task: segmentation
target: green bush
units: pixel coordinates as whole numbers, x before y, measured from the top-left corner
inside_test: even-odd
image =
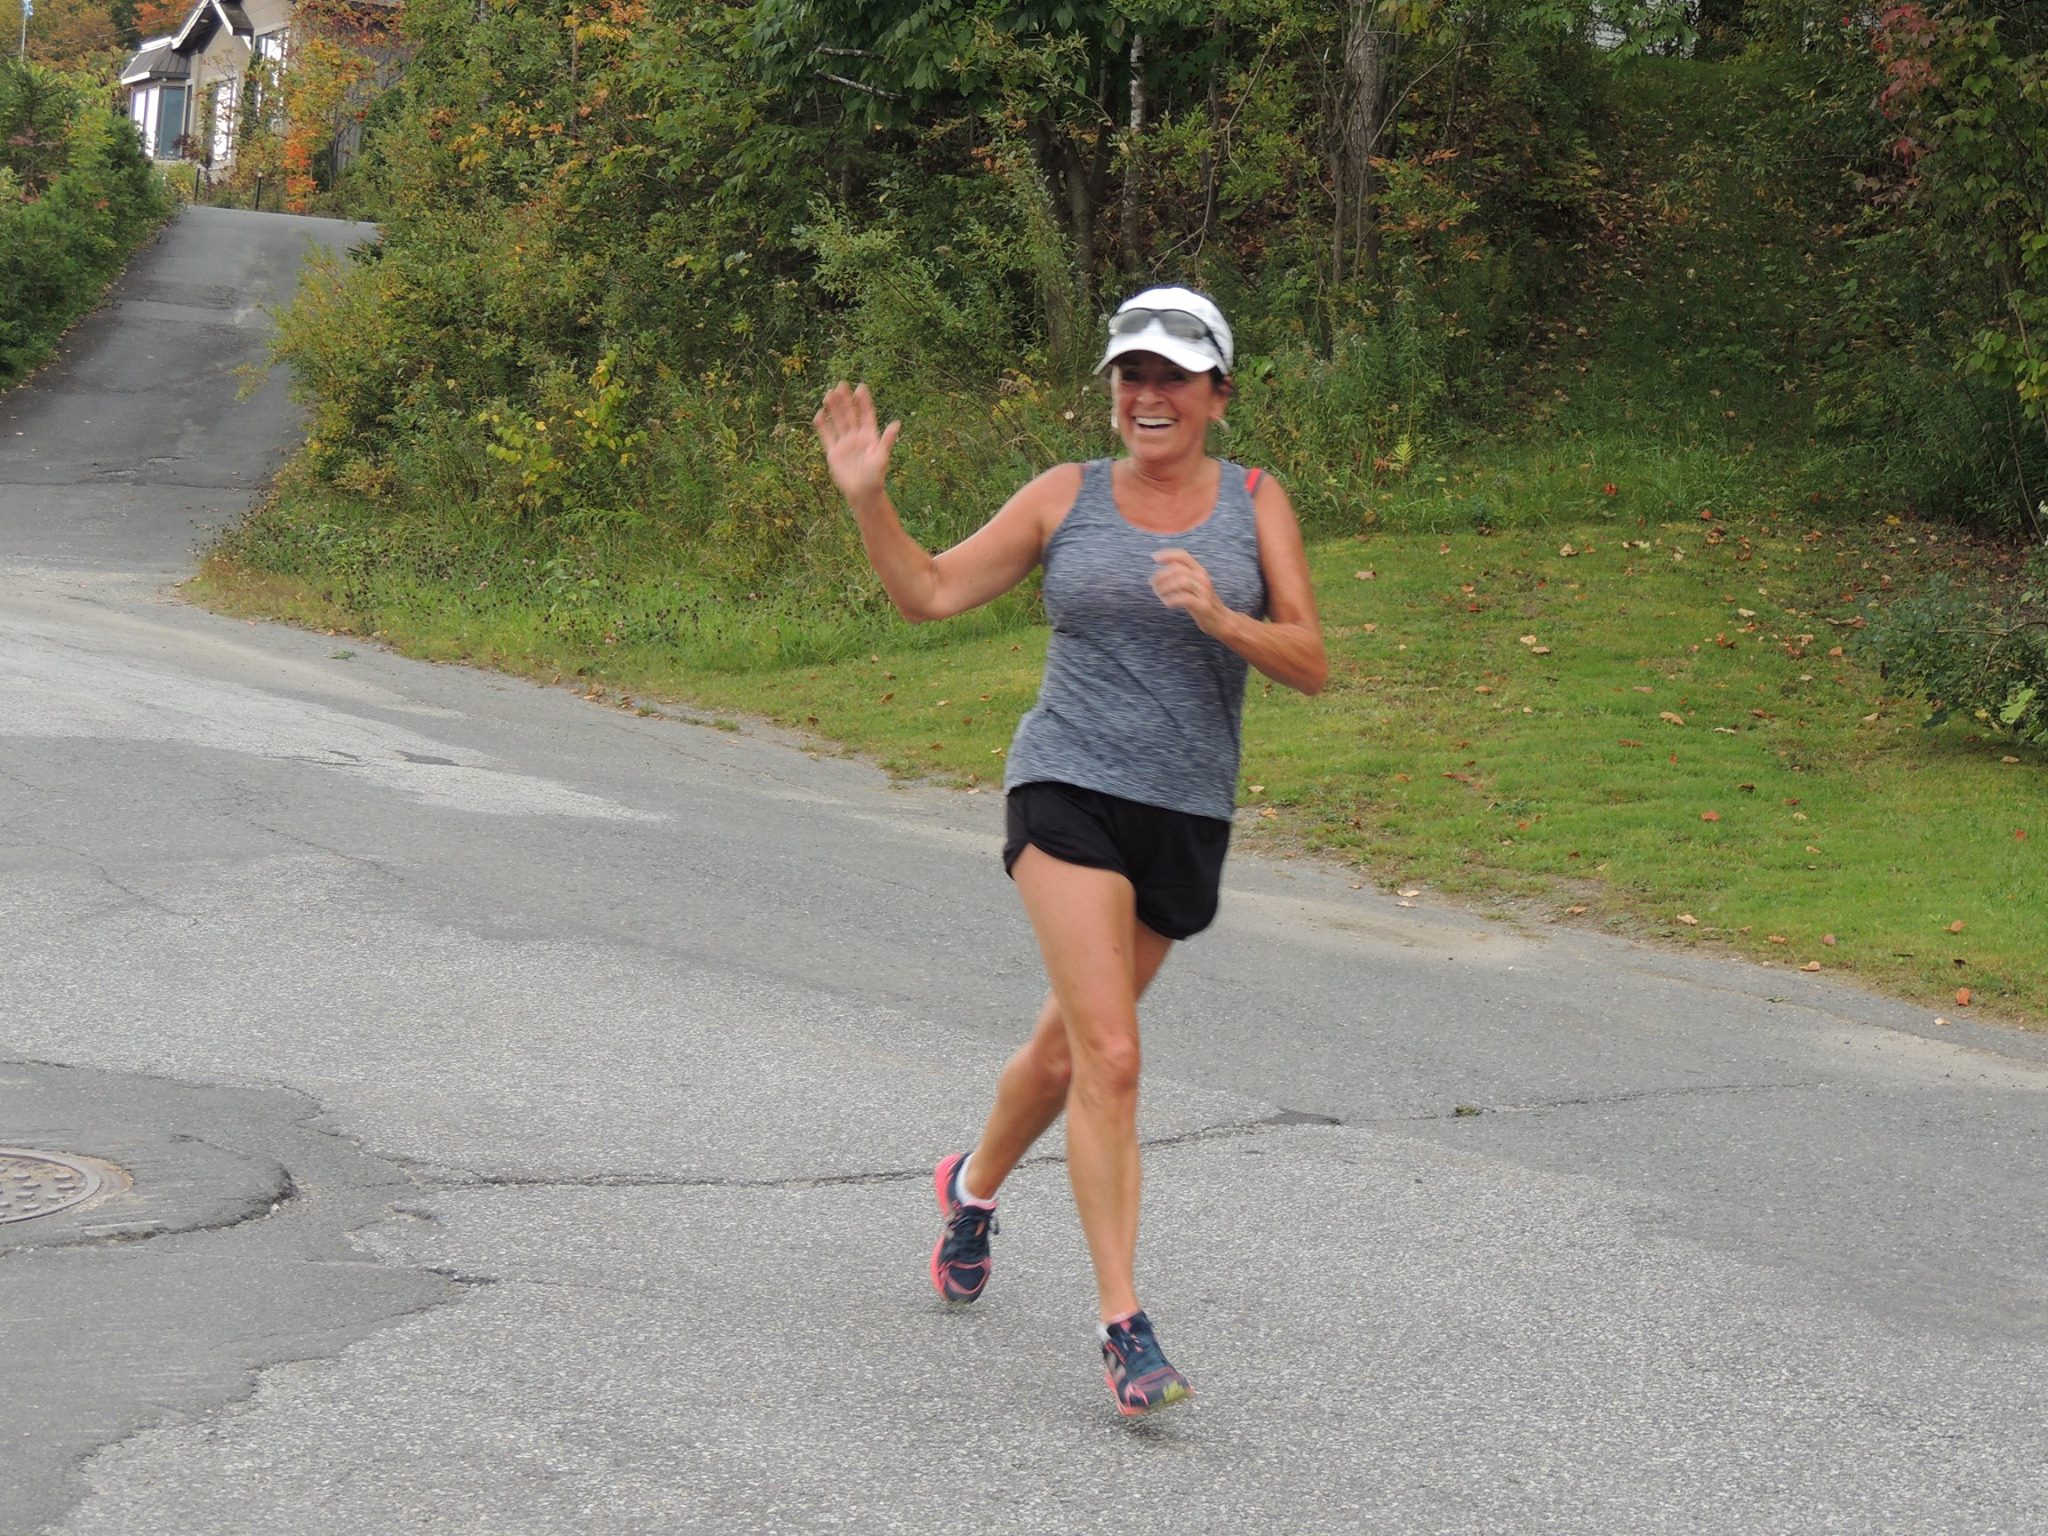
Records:
[[[2035,552],[2015,595],[1997,599],[1944,582],[1892,606],[1868,643],[1893,685],[1930,700],[1930,728],[1958,715],[2022,742],[2048,746],[2048,548]]]
[[[172,201],[144,156],[133,124],[98,104],[88,87],[34,65],[0,59],[0,387],[21,376],[43,359],[59,334],[92,305],[132,251],[171,211]]]

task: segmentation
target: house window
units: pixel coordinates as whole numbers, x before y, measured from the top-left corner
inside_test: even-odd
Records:
[[[153,153],[160,159],[174,158],[179,154],[178,143],[186,134],[185,120],[187,96],[187,88],[182,85],[167,85],[161,88]]]
[[[175,158],[177,142],[186,132],[187,87],[183,85],[152,85],[136,89],[131,99],[130,116],[138,128],[145,154],[157,159]]]

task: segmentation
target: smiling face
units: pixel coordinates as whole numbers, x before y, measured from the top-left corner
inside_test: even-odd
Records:
[[[1205,454],[1208,425],[1223,420],[1229,397],[1228,387],[1220,387],[1212,373],[1193,373],[1153,353],[1133,352],[1120,357],[1112,369],[1113,421],[1132,459],[1158,463]]]

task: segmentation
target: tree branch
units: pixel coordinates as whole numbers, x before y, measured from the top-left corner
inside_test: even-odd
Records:
[[[900,94],[869,85],[828,71],[820,70],[815,72],[818,77],[836,84],[882,98],[899,101],[903,99]]]

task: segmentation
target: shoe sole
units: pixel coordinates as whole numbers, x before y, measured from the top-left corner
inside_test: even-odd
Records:
[[[942,1220],[949,1220],[954,1212],[948,1191],[954,1174],[966,1154],[953,1154],[941,1160],[934,1172],[933,1189]],[[947,1235],[942,1231],[932,1250],[928,1267],[931,1284],[942,1300],[949,1306],[966,1306],[979,1298],[980,1290],[970,1295],[960,1296],[950,1293],[942,1277],[939,1259]]]
[[[1169,1386],[1163,1399],[1159,1403],[1142,1406],[1133,1406],[1126,1404],[1121,1396],[1109,1371],[1105,1370],[1104,1377],[1121,1416],[1128,1418],[1144,1417],[1180,1403],[1192,1400],[1195,1394],[1191,1386]]]

